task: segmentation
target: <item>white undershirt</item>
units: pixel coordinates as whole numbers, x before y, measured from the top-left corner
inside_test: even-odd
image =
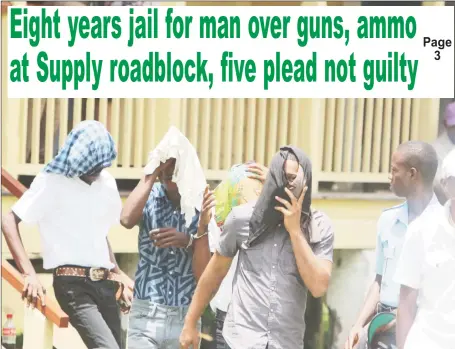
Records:
[[[58,174],[41,173],[37,175],[30,188],[11,209],[25,224],[38,225],[40,231],[43,265],[45,269],[50,269],[67,264],[85,267],[96,267],[113,268],[106,239],[110,228],[119,222],[122,205],[115,179],[105,169],[96,181],[89,185],[78,178],[68,178]]]

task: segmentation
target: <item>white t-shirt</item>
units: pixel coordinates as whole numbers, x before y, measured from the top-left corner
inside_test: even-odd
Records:
[[[78,178],[68,178],[61,175],[45,173],[38,173],[31,186],[12,208],[13,212],[26,224],[38,225],[41,237],[41,242],[43,265],[45,269],[51,269],[63,265],[75,265],[85,267],[102,267],[111,269],[115,266],[110,260],[109,251],[106,239],[110,228],[119,222],[122,204],[115,180],[107,171],[102,171],[100,177],[90,186]]]
[[[418,219],[410,225],[403,248],[395,277],[397,283],[419,290],[419,305],[416,318],[406,340],[405,349],[427,348],[436,349],[455,349],[455,227],[449,221],[449,202],[446,206],[435,210],[423,220]]]

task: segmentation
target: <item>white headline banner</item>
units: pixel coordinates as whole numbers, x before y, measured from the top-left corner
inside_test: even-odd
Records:
[[[193,7],[144,7],[42,7],[9,7],[8,24],[8,96],[12,98],[65,98],[69,97],[112,98],[263,98],[267,97],[306,98],[355,98],[368,97],[391,98],[451,98],[454,94],[454,11],[446,7],[326,7],[322,6],[264,7],[215,6]]]

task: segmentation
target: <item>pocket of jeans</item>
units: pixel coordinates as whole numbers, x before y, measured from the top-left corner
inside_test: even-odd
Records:
[[[131,311],[130,315],[129,315],[131,320],[141,320],[149,317],[150,311],[136,310],[135,311]]]
[[[264,260],[263,259],[264,245],[256,245],[251,247],[246,248],[242,247],[242,265],[245,270],[257,273],[261,271],[263,267]]]
[[[144,310],[140,308],[135,310],[134,303],[129,315],[128,334],[129,337],[135,337],[137,336],[142,337],[144,332],[146,332],[148,324],[150,324],[149,317],[149,310]]]
[[[79,287],[81,282],[82,284],[85,280],[83,278],[75,277],[66,277],[62,277],[54,278],[53,282],[53,286],[55,297],[59,304],[62,309],[66,312],[68,312],[68,307],[75,305]]]
[[[116,299],[115,298],[118,287],[117,283],[109,280],[105,280],[101,281],[98,281],[92,282],[92,286],[96,288],[96,291],[102,300],[107,301],[111,300],[115,303],[116,303]]]

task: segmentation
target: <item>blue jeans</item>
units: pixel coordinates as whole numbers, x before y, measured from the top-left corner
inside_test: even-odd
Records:
[[[180,349],[179,338],[184,324],[184,320],[188,310],[188,306],[180,307],[176,307],[157,304],[143,300],[134,299],[131,310],[129,320],[129,324],[127,348],[130,349]]]

